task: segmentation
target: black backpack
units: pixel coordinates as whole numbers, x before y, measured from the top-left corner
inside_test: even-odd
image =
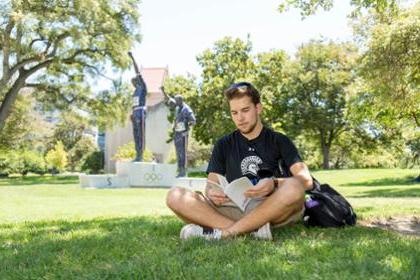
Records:
[[[306,192],[309,196],[305,201],[304,224],[309,227],[311,226],[326,227],[339,227],[348,225],[351,226],[355,225],[357,217],[352,207],[348,201],[328,184],[321,184],[314,178],[314,189]]]

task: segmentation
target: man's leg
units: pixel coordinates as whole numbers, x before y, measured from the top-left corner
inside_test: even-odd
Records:
[[[180,187],[173,187],[168,193],[166,202],[168,207],[178,216],[187,223],[192,223],[208,227],[215,228],[224,229],[232,225],[235,222],[219,213],[207,203],[202,195]]]
[[[223,230],[222,237],[228,237],[250,232],[269,222],[272,224],[280,224],[296,213],[302,210],[304,203],[304,189],[300,181],[294,178],[287,178],[280,188],[265,200],[256,208],[248,214],[227,228]]]
[[[177,177],[181,177],[185,176],[185,171],[183,161],[184,163],[184,146],[185,148],[184,138],[180,132],[175,132],[174,140],[176,153],[177,159],[178,174]]]

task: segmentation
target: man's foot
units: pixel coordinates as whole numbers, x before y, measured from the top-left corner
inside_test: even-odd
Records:
[[[266,240],[273,240],[272,235],[270,227],[270,223],[267,223],[261,227],[257,230],[253,232],[251,232],[251,236],[255,237],[254,238]]]
[[[184,240],[195,237],[198,237],[203,238],[207,240],[220,240],[222,235],[222,231],[219,229],[215,229],[204,227],[202,227],[198,225],[193,224],[189,224],[184,226],[181,230],[180,234],[180,238]]]

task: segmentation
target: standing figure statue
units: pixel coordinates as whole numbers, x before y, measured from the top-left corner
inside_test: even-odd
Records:
[[[146,107],[146,102],[147,88],[142,76],[141,75],[137,64],[131,52],[128,53],[128,54],[132,60],[134,65],[136,75],[131,81],[135,89],[133,95],[133,99],[131,119],[133,128],[133,132],[136,154],[134,161],[138,162],[143,160],[143,154],[145,146],[145,129]]]
[[[175,121],[173,126],[174,134],[174,141],[176,152],[177,159],[178,173],[177,177],[184,177],[188,174],[186,172],[187,158],[187,150],[188,144],[189,130],[191,126],[195,125],[196,121],[194,114],[190,107],[183,101],[183,97],[177,93],[174,98],[168,96],[164,90],[164,87],[160,87],[165,97],[166,104],[172,108],[175,108]]]

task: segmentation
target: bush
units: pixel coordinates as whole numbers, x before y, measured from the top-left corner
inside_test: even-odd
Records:
[[[45,162],[43,156],[39,153],[35,151],[24,150],[12,151],[8,151],[2,150],[0,153],[0,176],[6,176],[12,174],[20,174],[25,175],[30,172],[32,173],[43,174],[46,172],[46,167]]]
[[[97,151],[98,148],[92,136],[83,136],[73,147],[68,153],[69,163],[69,169],[72,171],[76,171],[81,170],[81,168],[85,161],[87,157],[88,156]]]
[[[133,141],[130,142],[122,146],[118,147],[117,151],[112,158],[114,160],[122,160],[124,161],[131,160],[135,159],[136,155],[135,146]],[[143,161],[146,162],[150,162],[154,159],[153,153],[148,149],[146,147],[143,153]]]
[[[51,169],[53,173],[60,172],[64,171],[66,167],[68,162],[67,157],[67,153],[64,149],[64,144],[60,141],[58,141],[53,149],[49,151],[48,152],[45,159],[49,169]]]
[[[91,153],[85,158],[84,162],[81,167],[82,171],[83,171],[89,174],[94,174],[103,173],[104,163],[104,153],[101,151],[95,151]]]

